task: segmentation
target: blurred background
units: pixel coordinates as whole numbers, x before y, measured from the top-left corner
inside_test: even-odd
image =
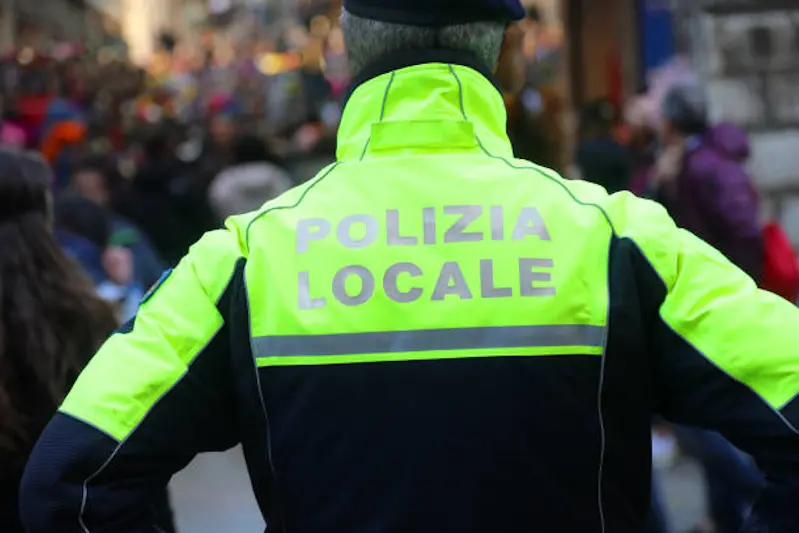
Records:
[[[143,292],[206,231],[220,226],[227,216],[257,208],[265,200],[308,179],[335,158],[335,135],[350,77],[338,18],[339,0],[0,0],[0,145],[39,151],[51,166],[55,195],[76,195],[104,208],[110,229],[96,245],[104,250],[103,262],[92,270],[100,294],[119,303],[120,320],[132,314]],[[778,225],[793,243],[799,242],[799,1],[788,0],[531,0],[524,25],[527,83],[520,93],[506,95],[510,133],[517,156],[554,168],[569,178],[594,180],[613,190],[646,191],[659,155],[660,103],[670,84],[689,82],[705,88],[711,123],[732,123],[746,134],[745,147],[740,158],[760,202],[760,220]],[[186,533],[262,531],[263,525],[252,497],[241,456],[236,452],[200,457],[173,481],[171,496],[177,530]],[[674,532],[705,528],[707,510],[702,468],[682,453],[667,429],[653,435],[654,460]],[[79,262],[83,258],[73,238],[89,238],[70,218],[70,212],[87,213],[78,203],[65,202],[60,242]],[[254,193],[241,183],[258,182]]]

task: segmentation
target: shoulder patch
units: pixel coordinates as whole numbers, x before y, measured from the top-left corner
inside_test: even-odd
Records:
[[[161,277],[150,287],[144,295],[141,300],[141,304],[142,304],[148,301],[163,284],[171,274],[174,270],[170,268],[162,273]]]

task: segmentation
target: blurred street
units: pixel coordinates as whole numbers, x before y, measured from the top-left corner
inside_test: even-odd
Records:
[[[189,467],[174,478],[172,485],[172,502],[176,515],[177,525],[181,533],[262,533],[264,525],[254,500],[240,449],[221,454],[206,454],[198,457]],[[700,473],[694,463],[686,460],[678,463],[675,467],[661,471],[661,477],[670,508],[673,531],[680,533],[686,532],[702,520],[705,503]]]

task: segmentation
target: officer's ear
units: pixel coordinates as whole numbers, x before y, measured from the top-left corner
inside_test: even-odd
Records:
[[[521,22],[517,22],[507,26],[504,37],[496,70],[496,75],[502,89],[505,93],[513,94],[522,90],[525,80],[526,59],[523,52],[524,34],[523,26]]]

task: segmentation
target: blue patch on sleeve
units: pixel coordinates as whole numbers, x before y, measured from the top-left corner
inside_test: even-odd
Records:
[[[161,276],[144,295],[141,300],[141,305],[148,301],[163,284],[173,271],[173,269],[169,269],[164,271]]]

